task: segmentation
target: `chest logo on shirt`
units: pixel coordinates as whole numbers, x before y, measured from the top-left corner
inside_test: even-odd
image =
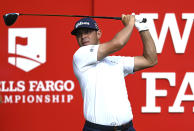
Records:
[[[93,45],[90,49],[90,52],[93,52],[94,51],[94,47]]]
[[[92,48],[91,47],[90,52],[93,52],[95,50]]]

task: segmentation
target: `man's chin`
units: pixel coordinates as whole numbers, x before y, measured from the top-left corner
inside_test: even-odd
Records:
[[[82,43],[82,46],[95,45],[99,44],[97,43],[93,44],[95,43],[85,42],[87,43]]]

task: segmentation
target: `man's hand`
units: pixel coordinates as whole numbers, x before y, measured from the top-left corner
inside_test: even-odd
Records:
[[[122,22],[124,26],[126,26],[131,25],[129,26],[134,26],[135,22],[135,16],[133,15],[126,15],[122,14]]]
[[[135,26],[137,28],[139,32],[149,30],[149,28],[146,20],[146,22],[140,22],[141,19],[143,19],[141,15],[136,15],[135,19],[136,17]]]

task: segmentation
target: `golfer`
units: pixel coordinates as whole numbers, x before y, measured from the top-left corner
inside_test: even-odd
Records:
[[[122,15],[122,22],[124,26],[113,38],[113,39],[105,43],[101,43],[100,40],[102,34],[97,24],[93,19],[89,18],[84,18],[76,22],[74,29],[71,34],[76,36],[77,41],[80,47],[75,53],[73,57],[73,64],[74,72],[79,82],[81,89],[84,102],[84,116],[86,120],[83,131],[135,131],[132,121],[133,117],[131,106],[129,101],[124,77],[137,71],[150,67],[152,67],[157,64],[157,57],[155,45],[148,28],[147,23],[142,23],[136,19],[134,15]],[[118,51],[124,47],[128,41],[133,31],[135,25],[138,30],[140,35],[143,43],[143,56],[126,57],[122,56],[109,56],[114,52]]]

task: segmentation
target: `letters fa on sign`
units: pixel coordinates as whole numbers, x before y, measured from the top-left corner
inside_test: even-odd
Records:
[[[8,33],[8,54],[9,52],[8,62],[18,68],[26,72],[28,72],[46,62],[46,28],[9,28]]]

